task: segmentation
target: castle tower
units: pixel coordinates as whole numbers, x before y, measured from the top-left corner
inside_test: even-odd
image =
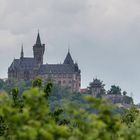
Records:
[[[105,94],[105,89],[104,88],[105,84],[104,86],[103,82],[96,78],[97,79],[93,79],[93,82],[90,83],[90,88],[89,86],[90,92],[91,93],[93,97],[97,98],[100,97],[100,96]]]
[[[33,46],[33,50],[34,58],[37,62],[37,64],[42,65],[43,63],[43,57],[45,50],[45,44],[41,44],[41,41],[39,31],[38,33],[35,45]]]

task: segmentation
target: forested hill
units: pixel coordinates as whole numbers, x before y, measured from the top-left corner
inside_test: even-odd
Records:
[[[96,99],[90,96],[84,95],[77,93],[70,93],[58,88],[53,87],[52,83],[48,82],[44,87],[42,87],[41,80],[37,79],[32,84],[32,88],[27,89],[21,94],[18,88],[14,88],[8,93],[1,91],[0,96],[0,139],[5,140],[9,139],[18,140],[20,139],[25,140],[29,139],[32,140],[89,140],[97,139],[106,140],[140,140],[140,121],[139,112],[136,108],[132,106],[129,110],[125,110],[121,113],[114,113],[115,108],[109,103],[105,101],[100,99]]]

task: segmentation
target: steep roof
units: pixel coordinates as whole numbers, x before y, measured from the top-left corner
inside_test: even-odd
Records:
[[[69,51],[68,52],[68,53],[64,61],[64,64],[72,64],[73,66],[74,62]]]
[[[74,67],[70,65],[64,64],[45,64],[47,65],[42,65],[39,71],[39,74],[73,74],[75,71]]]
[[[97,79],[93,79],[93,80],[94,81],[89,84],[93,87],[104,87],[105,85],[104,86],[103,82],[96,78]]]
[[[39,32],[38,31],[37,40],[36,38],[36,43],[37,45],[41,45],[41,41]]]
[[[26,58],[28,57],[24,58],[21,60],[20,61],[20,65],[21,65],[26,68],[28,68],[36,66],[37,63],[36,62],[34,58]]]
[[[21,59],[14,59],[10,67],[9,66],[9,70],[18,69],[29,69],[29,70],[34,68],[36,66],[36,62],[34,58],[25,58],[25,57]]]
[[[14,59],[11,65],[10,64],[9,70],[12,70],[19,66],[20,62],[19,64],[20,60],[19,62],[20,59]]]

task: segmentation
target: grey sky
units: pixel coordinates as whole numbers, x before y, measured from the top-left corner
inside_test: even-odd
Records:
[[[78,62],[82,72],[82,87],[86,87],[90,81],[92,81],[93,77],[97,77],[104,81],[107,90],[112,84],[120,85],[121,88],[129,93],[133,92],[134,96],[136,102],[140,102],[139,86],[140,84],[140,44],[140,0],[23,0],[0,0],[0,63],[1,67],[0,72],[0,77],[7,77],[7,69],[14,57],[18,58],[19,56],[22,42],[24,45],[24,51],[26,56],[32,56],[32,47],[35,42],[37,32],[38,28],[40,31],[42,42],[46,44],[47,48],[45,55],[45,62],[50,63],[58,63],[63,62],[68,48],[68,44],[70,44],[71,52],[74,59]]]

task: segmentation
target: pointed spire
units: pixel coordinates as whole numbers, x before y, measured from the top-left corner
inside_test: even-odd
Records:
[[[64,61],[64,64],[72,64],[73,66],[74,62],[71,56],[70,51],[68,48],[68,53]]]
[[[14,67],[15,64],[15,58],[14,56],[13,65]]]
[[[68,53],[70,53],[70,43],[68,41]]]
[[[22,43],[21,52],[21,58],[25,57],[24,56],[23,45]]]
[[[36,39],[36,44],[41,45],[41,41],[39,31],[38,29],[37,41]]]

